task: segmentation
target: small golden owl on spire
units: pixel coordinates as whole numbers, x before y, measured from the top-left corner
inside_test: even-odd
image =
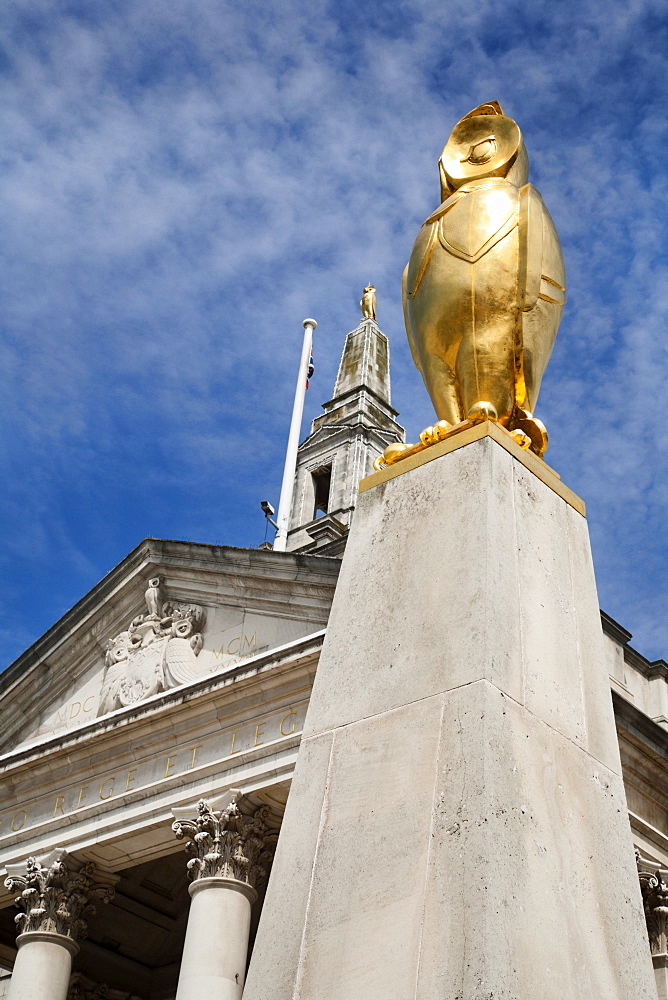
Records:
[[[375,285],[369,284],[364,289],[360,303],[363,318],[368,319],[376,320],[376,294]]]

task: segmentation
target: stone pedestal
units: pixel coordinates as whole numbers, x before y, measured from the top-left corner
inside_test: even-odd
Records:
[[[347,547],[245,990],[245,1000],[409,1000],[656,1000],[619,760],[586,522],[573,495],[536,458],[521,451],[502,431],[481,428],[468,443],[361,493]]]
[[[189,888],[191,901],[176,1000],[240,1000],[245,976],[251,915],[251,906],[257,895],[253,888],[245,883],[224,878],[203,878],[192,883]]]
[[[78,946],[69,936],[48,932],[30,932],[17,936],[18,951],[10,983],[8,1000],[66,1000],[68,993],[73,959],[79,950]]]

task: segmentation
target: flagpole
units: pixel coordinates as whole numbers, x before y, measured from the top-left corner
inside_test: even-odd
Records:
[[[303,323],[304,331],[302,350],[297,381],[283,475],[277,518],[278,529],[272,546],[275,551],[286,551],[288,528],[294,490],[294,480],[296,469],[299,440],[308,372],[312,347],[313,331],[318,327],[315,319],[305,319]]]

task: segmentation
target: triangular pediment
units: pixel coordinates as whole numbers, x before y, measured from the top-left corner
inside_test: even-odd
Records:
[[[0,753],[75,729],[111,712],[120,713],[159,693],[194,682],[235,666],[242,660],[274,649],[320,630],[326,625],[338,573],[338,560],[315,556],[147,539],[0,676],[0,711],[3,719]]]

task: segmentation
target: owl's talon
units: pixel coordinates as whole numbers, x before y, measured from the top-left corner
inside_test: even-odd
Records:
[[[532,441],[528,434],[518,428],[516,428],[510,432],[511,436],[520,447],[525,450],[529,449],[532,445]]]
[[[403,455],[411,446],[400,442],[394,442],[384,449],[383,455],[373,464],[376,471],[381,471],[383,463],[386,467],[400,459]],[[378,462],[378,468],[375,466]]]
[[[467,419],[476,422],[480,422],[488,420],[498,421],[498,412],[492,403],[488,401],[479,401],[471,407],[467,415]]]
[[[517,429],[527,435],[531,439],[530,450],[539,457],[542,457],[548,446],[548,433],[544,424],[529,411],[518,409],[513,416],[511,426],[513,430]]]

